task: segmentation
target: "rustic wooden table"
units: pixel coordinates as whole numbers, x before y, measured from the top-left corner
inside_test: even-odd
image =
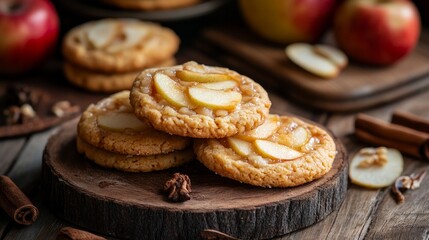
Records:
[[[418,190],[406,192],[406,202],[400,205],[396,204],[390,194],[390,188],[371,190],[350,184],[347,194],[340,208],[318,223],[312,226],[284,236],[278,239],[429,239],[429,178],[425,178]],[[5,213],[0,211],[0,233],[1,239],[54,239],[61,227],[73,225],[58,218],[50,211],[48,206],[41,201],[41,194],[43,187],[40,183],[42,153],[47,140],[59,128],[53,128],[48,130],[29,135],[4,139],[0,139],[0,174],[9,176],[31,199],[41,212],[39,219],[32,226],[21,226],[13,222]],[[365,145],[357,141],[353,134],[353,125],[355,113],[339,114],[319,111],[302,106],[289,100],[288,96],[280,94],[268,89],[270,97],[273,103],[271,112],[281,114],[290,113],[298,115],[327,126],[345,145],[350,155]],[[402,110],[411,112],[429,119],[429,91],[422,88],[419,92],[397,101],[378,107],[363,111],[368,114],[384,120],[389,120],[393,110]],[[178,56],[179,62],[194,59],[207,64],[223,64],[214,62],[207,54],[199,51],[190,43],[183,47]],[[404,174],[408,174],[428,168],[428,163],[418,159],[405,158]],[[57,79],[57,84],[68,85],[64,79]],[[259,81],[260,76],[249,75]]]

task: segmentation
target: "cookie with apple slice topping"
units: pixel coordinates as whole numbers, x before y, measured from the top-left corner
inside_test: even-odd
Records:
[[[79,138],[91,145],[109,152],[126,155],[147,155],[164,154],[184,149],[190,145],[190,139],[185,137],[175,136],[154,129],[148,124],[135,117],[129,102],[129,91],[122,91],[102,100],[94,105],[90,105],[82,115],[77,128]]]
[[[336,147],[333,139],[326,131],[319,127],[294,117],[270,115],[266,121],[257,128],[234,136],[221,139],[199,139],[194,142],[194,150],[198,160],[211,170],[222,176],[252,185],[266,187],[290,187],[300,185],[312,181],[321,177],[331,169],[336,153]]]
[[[202,65],[195,62],[188,62],[181,65],[172,67],[148,69],[142,72],[136,79],[131,91],[130,100],[136,116],[142,119],[147,119],[154,128],[176,135],[198,138],[223,138],[247,131],[255,128],[263,123],[268,115],[271,104],[266,91],[258,84],[249,78],[229,69]]]
[[[68,32],[64,39],[62,51],[66,59],[74,64],[90,70],[106,73],[121,73],[126,72],[139,71],[147,67],[151,67],[161,62],[171,58],[178,49],[180,40],[176,34],[171,30],[154,23],[144,22],[134,19],[105,19],[101,20],[88,22],[74,28]]]

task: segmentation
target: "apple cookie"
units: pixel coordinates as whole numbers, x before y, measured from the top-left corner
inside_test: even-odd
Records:
[[[93,146],[84,141],[79,137],[77,137],[77,148],[78,152],[85,155],[89,159],[95,163],[104,167],[117,169],[122,171],[133,172],[148,172],[162,170],[182,165],[193,160],[194,156],[192,149],[188,148],[164,154],[159,154],[143,156],[139,155],[127,155],[110,152]]]
[[[117,73],[143,70],[143,68],[153,66],[171,57],[178,49],[179,43],[179,39],[173,31],[156,24],[132,19],[105,19],[101,20],[88,22],[73,29],[66,34],[63,44],[63,54],[68,61],[88,69],[95,71],[100,71],[106,73]]]
[[[134,113],[138,118],[147,119],[154,128],[176,135],[198,138],[222,138],[253,129],[263,123],[268,115],[271,104],[266,91],[258,84],[249,78],[229,69],[202,65],[195,62],[189,62],[174,67],[149,69],[142,72],[136,79],[131,90],[130,101],[134,109]]]
[[[75,85],[90,91],[97,92],[104,92],[109,93],[124,90],[130,89],[136,77],[141,71],[135,71],[124,73],[117,73],[117,74],[97,72],[91,71],[71,63],[65,62],[64,65],[64,72],[68,80]],[[175,58],[171,58],[156,65],[159,67],[170,66],[175,64]]]
[[[102,2],[125,9],[138,10],[146,10],[165,9],[169,9],[183,7],[195,4],[199,2],[201,0],[101,0]]]
[[[312,181],[321,177],[331,169],[336,153],[336,148],[334,140],[325,130],[294,117],[271,115],[262,125],[254,129],[235,136],[222,139],[201,139],[195,140],[194,149],[198,160],[211,170],[222,176],[252,185],[266,187],[290,187],[300,185]]]
[[[95,147],[103,149],[110,152],[126,155],[152,155],[169,153],[178,150],[182,150],[190,145],[190,139],[185,137],[175,136],[156,130],[151,127],[146,123],[136,118],[129,103],[129,91],[123,91],[102,100],[94,105],[90,105],[82,115],[77,127],[78,136],[84,141]]]

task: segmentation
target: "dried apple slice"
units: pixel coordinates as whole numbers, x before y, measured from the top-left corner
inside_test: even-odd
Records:
[[[106,47],[109,43],[113,41],[114,38],[117,30],[117,24],[114,22],[110,22],[106,21],[108,22],[101,22],[91,27],[87,32],[87,37],[90,43],[94,48],[98,49]]]
[[[307,71],[318,76],[325,78],[333,78],[339,74],[339,68],[334,64],[332,62],[316,53],[311,45],[303,43],[296,43],[288,46],[285,51],[289,59],[293,62]]]
[[[242,96],[240,93],[233,91],[226,91],[209,89],[196,87],[190,87],[188,93],[189,91],[189,96],[192,101],[197,105],[206,107],[212,109],[220,109],[231,110],[235,108],[237,104],[241,102]]]
[[[231,148],[238,154],[242,156],[248,156],[252,151],[253,153],[253,148],[252,143],[246,141],[233,137],[228,137],[227,140]]]
[[[263,139],[267,138],[276,132],[280,124],[280,120],[278,115],[269,115],[269,116],[263,124],[252,130],[246,132],[242,134],[237,135],[237,137],[248,141],[252,141],[258,139]]]
[[[320,44],[314,46],[314,51],[318,54],[326,58],[340,68],[342,68],[346,67],[348,63],[348,59],[346,55],[340,50],[339,49],[332,46]]]
[[[261,156],[277,160],[291,160],[299,157],[302,156],[302,153],[295,150],[284,145],[265,140],[254,140],[254,145],[257,151]]]
[[[350,164],[349,170],[349,174],[351,181],[355,184],[366,187],[371,188],[380,188],[390,186],[394,182],[396,178],[400,176],[403,170],[403,158],[400,152],[396,149],[388,148],[386,156],[387,156],[387,162],[383,166],[379,166],[375,165],[370,167],[359,167],[362,161],[365,161],[369,156],[359,153],[354,156]]]
[[[113,42],[105,49],[106,52],[111,53],[116,53],[135,46],[139,43],[140,43],[142,39],[148,35],[149,35],[150,31],[149,29],[141,28],[134,25],[124,25],[122,30],[124,35],[124,38]]]
[[[106,129],[114,131],[122,131],[126,129],[130,129],[136,131],[140,131],[144,130],[148,128],[147,124],[146,124],[140,120],[131,113],[110,112],[112,113],[108,113],[98,116],[97,121],[99,126]]]
[[[154,77],[154,84],[155,88],[160,95],[168,102],[174,106],[179,107],[189,107],[192,105],[191,104],[188,97],[185,92],[178,83],[165,74],[160,73],[156,73]]]
[[[228,81],[212,82],[208,83],[204,83],[197,85],[200,87],[216,90],[227,90],[232,89],[238,85],[236,81],[230,80],[226,80]]]
[[[205,73],[195,72],[187,70],[179,70],[176,72],[176,76],[180,79],[184,81],[191,82],[199,82],[203,83],[218,82],[230,80],[232,79],[229,75],[225,74],[215,73]]]

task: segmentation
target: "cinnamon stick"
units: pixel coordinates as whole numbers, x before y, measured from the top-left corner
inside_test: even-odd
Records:
[[[404,153],[417,158],[429,159],[429,134],[395,124],[385,122],[365,114],[357,114],[355,121],[355,132],[357,137],[361,140],[372,144],[395,148]]]
[[[106,240],[106,238],[93,234],[89,232],[70,227],[64,227],[58,232],[56,240]]]
[[[12,218],[19,224],[26,225],[30,225],[34,223],[37,219],[39,215],[39,211],[37,207],[34,206],[28,198],[9,177],[5,176],[0,176],[0,207]]]
[[[422,132],[429,134],[429,119],[424,118],[413,114],[408,112],[400,111],[398,110],[393,113],[391,122],[395,124],[403,126]]]

